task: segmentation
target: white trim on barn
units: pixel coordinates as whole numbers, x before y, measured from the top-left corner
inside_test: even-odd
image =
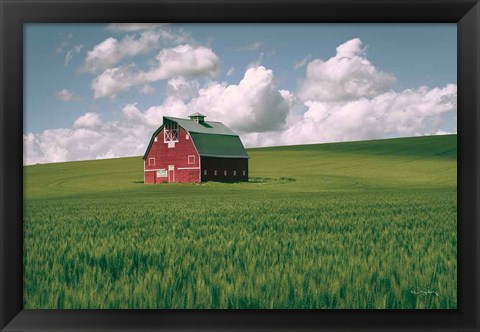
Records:
[[[175,183],[175,166],[173,165],[168,165],[168,169],[167,178],[169,183]],[[171,174],[173,175],[173,182],[172,179]],[[170,173],[171,171],[172,173]]]

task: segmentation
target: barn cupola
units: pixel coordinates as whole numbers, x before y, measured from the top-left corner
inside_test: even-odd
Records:
[[[206,116],[200,113],[197,112],[190,115],[189,114],[189,118],[197,123],[201,124],[205,122],[205,118]]]

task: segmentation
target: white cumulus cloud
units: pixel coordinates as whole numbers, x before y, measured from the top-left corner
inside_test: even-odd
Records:
[[[96,113],[88,112],[75,120],[73,126],[75,128],[95,128],[99,127],[102,123],[100,116]]]
[[[120,121],[101,122],[99,118],[91,113],[87,113],[76,120],[73,127],[47,130],[39,133],[29,133],[23,136],[24,144],[24,164],[46,163],[111,158],[140,155],[144,153],[150,137],[156,127],[147,125],[141,122],[132,120],[128,111],[124,111],[124,116]]]
[[[251,136],[246,136],[246,143],[251,146],[285,145],[378,139],[389,137],[397,137],[427,135],[443,133],[439,128],[443,125],[442,116],[448,113],[457,112],[457,87],[454,83],[441,88],[434,88],[422,87],[396,92],[391,91],[371,98],[362,98],[342,102],[312,101],[305,102],[306,111],[302,113],[292,114],[288,119],[286,130],[279,134],[271,134]]]
[[[300,84],[298,95],[303,101],[334,101],[351,100],[363,97],[373,97],[390,90],[396,82],[396,77],[392,74],[380,71],[365,57],[365,53],[360,39],[356,38],[343,43],[336,48],[336,55],[326,61],[319,59],[315,59],[307,64],[306,73],[306,77]]]
[[[170,78],[176,76],[212,76],[217,72],[218,66],[218,56],[210,49],[202,46],[180,45],[173,48],[165,49],[161,50],[157,57],[157,66],[148,71],[134,71],[134,65],[130,65],[107,69],[92,81],[92,88],[95,98],[108,97],[114,98],[118,93],[128,90],[131,86],[143,85],[153,82]]]
[[[190,35],[182,31],[174,31],[170,29],[163,28],[155,29],[164,25],[152,24],[113,24],[109,30],[122,31],[129,31],[133,33],[126,35],[121,39],[110,37],[97,44],[88,52],[83,65],[83,70],[92,73],[97,73],[114,66],[119,63],[122,59],[129,58],[148,53],[162,47],[169,47],[173,44],[184,43],[192,39]]]
[[[129,57],[133,57],[141,54],[145,54],[152,50],[160,48],[161,45],[160,40],[162,36],[162,31],[144,31],[137,37],[134,35],[128,35],[120,40],[110,37],[94,47],[91,51],[88,51],[84,66],[85,70],[93,73],[101,71],[111,67],[124,58]]]
[[[181,99],[187,99],[198,96],[199,85],[198,81],[194,80],[188,80],[182,76],[177,76],[172,78],[167,81],[166,92],[168,96],[175,97]]]
[[[285,124],[285,120],[290,108],[289,102],[280,91],[275,87],[273,71],[261,66],[247,68],[243,78],[238,85],[228,85],[224,83],[217,83],[211,84],[204,88],[199,90],[199,96],[195,98],[188,104],[188,108],[202,113],[207,115],[212,119],[218,119],[235,130],[242,132],[259,132],[274,131],[282,129]]]

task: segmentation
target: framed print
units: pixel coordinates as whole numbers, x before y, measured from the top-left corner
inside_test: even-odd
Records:
[[[383,1],[262,1],[256,2],[216,1],[1,1],[1,233],[0,326],[2,331],[93,330],[312,330],[479,331],[479,286],[479,136],[480,4],[476,0]]]

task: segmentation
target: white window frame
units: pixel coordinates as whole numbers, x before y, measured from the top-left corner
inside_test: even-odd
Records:
[[[147,166],[155,166],[155,158],[149,158],[149,165]],[[152,165],[152,161],[153,159],[153,163]]]
[[[245,176],[246,175],[246,171],[244,170],[243,172],[243,176]]]
[[[236,170],[233,171],[233,176],[236,176]]]
[[[164,134],[164,143],[177,142],[179,141],[179,137],[180,129],[178,123],[174,122],[167,122],[164,126],[163,132]],[[169,146],[170,148],[170,143]]]
[[[217,176],[217,170],[214,170],[214,176]]]
[[[188,164],[190,165],[195,164],[195,155],[188,155]],[[191,163],[191,158],[193,158],[193,160]]]
[[[208,172],[206,171],[208,170],[204,169],[204,176],[206,176]]]
[[[154,142],[157,142],[157,137],[155,137],[154,140]]]
[[[227,176],[227,170],[224,170],[224,176]]]

